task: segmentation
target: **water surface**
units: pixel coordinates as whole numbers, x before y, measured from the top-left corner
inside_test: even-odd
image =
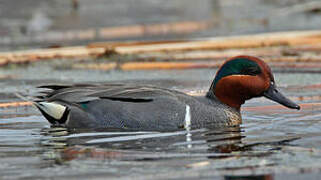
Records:
[[[180,179],[184,178],[197,179],[210,179],[214,177],[222,179],[232,179],[241,176],[254,176],[260,179],[268,178],[283,179],[290,177],[297,178],[320,178],[321,158],[321,108],[318,97],[321,91],[317,88],[302,88],[314,84],[321,84],[321,77],[317,74],[297,74],[275,73],[276,80],[283,92],[297,102],[304,105],[300,111],[283,108],[264,98],[253,99],[246,103],[242,111],[243,117],[243,124],[238,127],[197,129],[177,132],[126,132],[115,129],[101,131],[79,130],[69,130],[58,127],[51,127],[34,107],[25,107],[0,109],[0,177],[4,179],[41,179],[45,178],[66,179],[86,179],[90,178],[131,179],[135,177],[139,179]],[[79,82],[96,80],[102,82],[119,80],[152,84],[188,92],[205,92],[216,71],[212,69],[172,71],[111,72],[107,73],[92,71],[53,71],[47,75],[37,66],[7,71],[2,72],[9,75],[19,71],[20,77],[9,80],[1,80],[3,101],[18,101],[11,93],[16,92],[31,94],[37,91],[35,87],[40,84],[58,82]],[[34,67],[42,76],[32,73]]]

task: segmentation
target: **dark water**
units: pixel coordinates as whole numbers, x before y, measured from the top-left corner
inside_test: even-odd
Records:
[[[125,132],[117,130],[109,130],[97,132],[82,130],[68,130],[63,128],[51,127],[35,108],[31,107],[10,108],[0,109],[0,179],[86,179],[90,178],[99,179],[153,179],[238,179],[243,178],[270,179],[303,179],[320,179],[321,165],[321,105],[312,103],[320,103],[320,88],[307,88],[313,84],[321,84],[320,74],[297,74],[275,73],[276,80],[283,92],[297,102],[304,105],[301,111],[284,109],[263,98],[254,99],[246,103],[243,112],[243,123],[240,127],[199,129],[174,132]],[[26,68],[19,68],[2,71],[2,75],[18,74],[18,77],[8,80],[1,80],[1,95],[4,101],[18,101],[11,93],[18,92],[32,95],[36,90],[35,86],[46,83],[58,82],[80,82],[92,80],[99,81],[113,81],[117,80],[128,81],[137,81],[141,83],[150,83],[187,92],[200,91],[206,90],[216,70],[211,70],[153,71],[127,72],[112,71],[107,73],[92,71],[52,71],[46,75],[46,68],[40,64]],[[266,106],[266,108],[252,110],[258,106]],[[38,73],[34,73],[36,68]]]

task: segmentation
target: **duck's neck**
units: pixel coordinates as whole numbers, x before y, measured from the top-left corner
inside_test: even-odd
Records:
[[[214,91],[210,91],[206,94],[206,98],[213,102],[213,100],[216,108],[218,103],[225,106],[223,107],[226,107],[223,111],[227,117],[228,121],[228,125],[238,125],[242,123],[242,116],[241,118],[240,108],[236,108],[231,106],[227,104],[222,102],[222,101],[217,98],[213,92]]]
[[[216,99],[220,101],[220,102],[225,104],[239,111],[242,104],[244,104],[245,101],[246,100],[240,97],[236,97],[232,94],[229,96],[225,96],[219,93],[214,93],[212,89],[210,88],[211,89],[207,92],[206,97],[212,99]]]

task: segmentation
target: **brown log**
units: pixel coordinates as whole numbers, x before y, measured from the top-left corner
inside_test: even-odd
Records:
[[[78,46],[80,47],[72,47],[58,48],[46,49],[30,50],[24,51],[8,52],[4,52],[0,53],[0,65],[4,65],[10,63],[21,63],[32,62],[42,60],[47,60],[59,58],[81,58],[88,57],[99,56],[105,53],[105,49],[103,48],[89,48]]]
[[[321,56],[315,56],[317,55],[311,56],[312,55],[308,56],[286,56],[274,57],[270,57],[264,58],[264,61],[267,62],[276,63],[274,62],[291,63],[316,63],[321,62]]]
[[[302,51],[311,52],[315,52],[320,53],[321,51],[321,44],[314,44],[312,45],[303,45],[295,47],[290,48],[289,50],[294,51],[292,52]]]
[[[132,42],[120,43],[114,42],[108,43],[92,44],[87,47],[80,47],[82,46],[60,48],[44,49],[10,52],[4,52],[0,53],[0,66],[10,63],[22,63],[61,58],[82,58],[102,56],[103,55],[110,52],[120,55],[132,54],[149,53],[163,53],[161,57],[166,57],[166,53],[171,52],[183,51],[187,52],[191,50],[200,52],[194,55],[192,51],[190,54],[173,55],[178,59],[191,59],[188,55],[195,56],[191,58],[225,58],[229,56],[228,52],[221,52],[215,51],[208,55],[201,55],[201,51],[208,50],[217,50],[239,48],[256,48],[260,47],[285,45],[293,47],[299,45],[311,44],[320,45],[321,41],[321,31],[302,31],[300,32],[289,32],[269,33],[254,35],[215,38],[203,40],[189,41],[142,42]],[[280,49],[260,49],[257,54],[252,50],[240,50],[231,52],[230,56],[249,53],[250,55],[267,56],[277,55],[283,56]],[[277,61],[292,61],[290,62],[320,61],[320,57],[317,56],[313,57],[301,56],[299,57],[285,57],[288,59],[277,59]],[[272,61],[273,59],[268,60]]]
[[[123,70],[127,71],[130,70],[145,70],[164,69],[184,69],[203,68],[216,68],[220,66],[222,64],[219,62],[208,63],[194,62],[150,62],[128,62],[130,63],[125,63],[121,65],[120,64],[120,69]]]
[[[9,102],[7,103],[0,103],[0,108],[5,108],[16,107],[27,106],[31,106],[32,104],[32,102]]]
[[[168,43],[170,44],[174,43],[189,42],[191,41],[189,40],[166,40],[164,41],[134,41],[116,42],[112,41],[108,42],[98,42],[90,43],[86,46],[89,48],[98,48],[96,47],[111,49],[109,48],[120,47],[129,46],[146,45],[152,45]]]
[[[173,52],[169,52],[165,53],[159,52],[151,52],[139,54],[136,54],[136,57],[139,58],[146,60],[153,59],[164,60],[168,61],[177,60],[226,60],[226,59],[234,56],[243,55],[247,55],[265,57],[270,57],[268,58],[278,57],[282,56],[282,50],[279,48],[274,48],[276,47],[272,48],[268,48],[248,49],[231,49],[216,51],[218,50],[197,50],[193,51]]]
[[[198,168],[210,165],[210,162],[208,161],[203,161],[195,163],[188,164],[184,167],[191,168]]]
[[[114,62],[100,63],[78,63],[72,65],[72,68],[79,69],[103,70],[106,71],[116,69],[127,71],[136,70],[159,70],[164,69],[168,70],[183,69],[191,69],[214,68],[218,68],[225,61],[221,60],[222,61],[200,61],[194,62],[196,61],[190,62],[192,61],[186,62],[140,62],[138,61],[134,62],[118,63]],[[276,62],[272,62],[268,63],[271,67],[280,68],[284,68],[298,70],[302,70],[320,68],[321,70],[321,63],[304,63]]]
[[[286,68],[302,69],[311,68],[320,68],[321,70],[321,63],[301,63],[297,62],[293,63],[287,62],[270,62],[272,63],[268,63],[271,67]]]
[[[221,37],[209,39],[190,42],[184,42],[172,44],[173,43],[168,43],[153,45],[139,45],[135,46],[115,47],[115,52],[122,54],[129,54],[149,52],[158,52],[181,51],[215,49],[245,48],[252,48],[272,46],[290,46],[308,44],[321,44],[321,31],[294,31],[292,32],[265,33],[254,35],[247,35],[227,37]]]
[[[173,69],[184,69],[205,68],[215,68],[219,67],[222,63],[223,62],[129,62],[125,63],[121,63],[117,65],[116,63],[100,63],[96,64],[92,63],[80,64],[75,64],[71,67],[78,69],[83,69],[104,70],[111,70],[117,68],[121,70],[127,71],[136,70],[145,70],[166,69],[168,70]]]
[[[264,61],[269,62],[321,62],[321,56],[309,52],[299,51],[295,51],[296,55],[289,54],[288,50],[281,47],[266,47],[264,48],[258,48],[252,49],[248,48],[246,49],[233,49],[219,50],[221,51],[215,50],[199,50],[176,52],[148,52],[137,54],[135,54],[135,58],[141,60],[139,59],[146,61],[151,60],[155,60],[155,59],[164,61],[183,60],[225,60],[231,57],[241,55],[248,55],[261,57]],[[176,42],[171,42],[174,44]]]

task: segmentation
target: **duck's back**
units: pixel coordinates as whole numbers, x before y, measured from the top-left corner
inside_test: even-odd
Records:
[[[118,128],[138,130],[176,130],[184,127],[185,124],[186,106],[190,106],[191,122],[192,127],[204,127],[209,124],[214,125],[225,125],[230,124],[230,120],[229,113],[238,115],[236,111],[218,102],[217,100],[204,97],[194,97],[177,91],[149,86],[142,86],[118,84],[106,84],[102,85],[84,85],[62,86],[44,86],[52,90],[44,93],[46,94],[40,98],[40,102],[49,102],[65,106],[67,114],[64,118],[57,121],[61,124],[65,124],[67,127],[80,128]],[[51,119],[51,123],[55,123],[54,119]]]

